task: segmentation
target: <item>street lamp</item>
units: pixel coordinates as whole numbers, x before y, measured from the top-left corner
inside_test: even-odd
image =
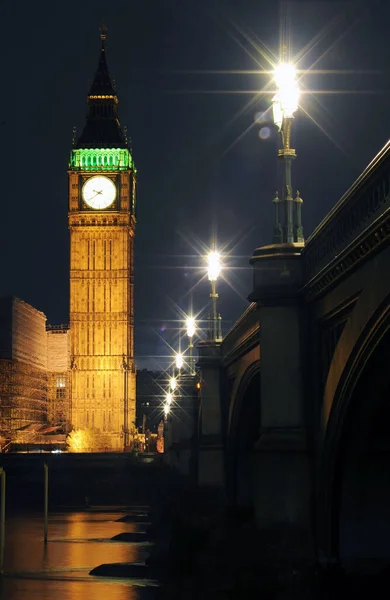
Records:
[[[282,147],[278,152],[278,156],[283,160],[284,168],[284,185],[283,195],[281,200],[277,192],[274,201],[274,243],[285,243],[304,242],[301,213],[302,201],[297,191],[296,198],[292,197],[291,168],[292,162],[296,156],[295,150],[291,148],[291,131],[294,114],[298,110],[299,90],[296,78],[296,68],[290,64],[282,63],[274,70],[274,78],[277,88],[277,92],[273,99],[273,115],[274,121],[281,135]],[[282,204],[282,211],[279,210]]]
[[[182,353],[177,353],[175,359],[176,368],[180,371],[180,370],[183,366],[183,362],[184,362]]]
[[[195,334],[196,329],[195,318],[191,316],[186,318],[186,324],[187,336],[190,338],[192,338]]]
[[[170,388],[173,392],[176,389],[177,385],[177,381],[175,377],[171,377],[170,380]]]
[[[274,79],[278,89],[277,93],[273,99],[274,119],[275,123],[281,131],[282,127],[283,119],[294,119],[294,114],[298,108],[299,95],[299,91],[296,79],[296,70],[294,66],[290,64],[282,63],[274,70]]]
[[[186,320],[186,327],[187,335],[189,338],[189,357],[190,375],[194,375],[195,371],[193,361],[193,337],[196,331],[196,324],[194,316],[189,316]]]
[[[216,282],[221,272],[222,268],[219,253],[215,251],[209,253],[207,258],[208,264],[208,278],[211,284],[211,290],[210,297],[212,305],[212,316],[211,314],[212,325],[210,329],[210,333],[213,340],[222,340],[221,319],[220,315],[217,314],[217,304],[218,294],[216,290]]]
[[[167,417],[170,412],[170,406],[166,404],[164,406],[164,415]]]
[[[166,401],[166,406],[170,407],[169,406],[171,405],[173,398],[172,394],[169,391],[166,395],[165,399]]]

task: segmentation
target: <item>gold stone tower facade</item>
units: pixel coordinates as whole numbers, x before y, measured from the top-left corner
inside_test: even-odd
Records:
[[[106,38],[104,30],[101,35],[101,50],[98,68],[89,92],[86,124],[71,153],[69,173],[70,282],[71,425],[75,429],[93,429],[101,431],[102,450],[129,449],[135,422],[136,382],[134,359],[134,254],[136,171],[126,137],[120,126],[117,109],[118,99],[108,71],[106,59]]]

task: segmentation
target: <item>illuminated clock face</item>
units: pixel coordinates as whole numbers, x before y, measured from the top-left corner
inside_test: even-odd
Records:
[[[112,180],[104,176],[94,176],[86,181],[82,189],[82,196],[84,201],[90,208],[98,210],[104,209],[110,206],[114,201],[116,197],[116,186]]]

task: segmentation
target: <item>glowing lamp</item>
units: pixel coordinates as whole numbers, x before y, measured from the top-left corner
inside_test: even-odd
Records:
[[[179,354],[176,354],[176,367],[177,369],[181,369],[183,366],[184,361],[183,359],[183,355],[181,353],[177,353]]]
[[[173,398],[171,393],[167,393],[166,396],[166,405],[170,406],[170,405],[172,402]]]
[[[171,377],[170,380],[170,387],[173,392],[175,390],[177,386],[177,382],[175,377]]]
[[[273,99],[273,111],[274,121],[280,130],[284,118],[292,119],[298,107],[299,95],[299,90],[296,79],[296,70],[294,66],[290,64],[281,64],[274,70],[274,79],[278,90]]]
[[[207,257],[208,263],[208,277],[210,281],[216,281],[221,273],[221,269],[220,256],[218,252],[210,252]]]
[[[164,405],[164,413],[166,417],[169,414],[170,410],[170,409],[169,405],[165,404],[167,405]]]
[[[186,325],[187,333],[188,337],[191,338],[195,335],[196,328],[195,319],[194,317],[187,317],[186,321]]]

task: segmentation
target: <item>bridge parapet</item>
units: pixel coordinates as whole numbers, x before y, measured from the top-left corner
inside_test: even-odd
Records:
[[[374,250],[390,236],[390,140],[378,154],[310,236],[303,251],[305,284],[304,291],[307,299],[313,299],[351,270],[356,264]]]

